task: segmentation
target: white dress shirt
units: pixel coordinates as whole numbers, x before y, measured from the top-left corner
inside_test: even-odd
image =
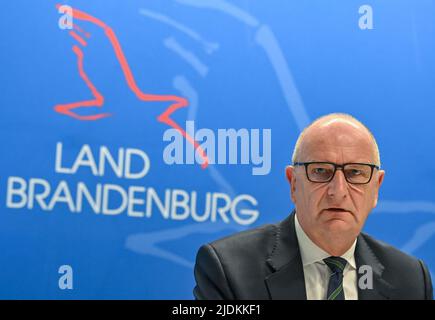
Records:
[[[295,218],[295,228],[300,250],[303,267],[307,300],[325,300],[327,297],[327,292],[330,275],[332,274],[328,266],[324,263],[323,259],[332,256],[319,247],[309,238],[300,225],[296,213]],[[343,273],[343,287],[346,300],[358,300],[357,280],[356,265],[354,255],[356,239],[348,251],[344,253],[341,257],[348,261]]]

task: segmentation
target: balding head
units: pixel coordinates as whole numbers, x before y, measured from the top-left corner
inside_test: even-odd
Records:
[[[369,148],[372,159],[364,160],[380,166],[380,155],[377,143],[373,135],[369,129],[357,119],[348,114],[338,113],[333,113],[321,117],[312,122],[309,126],[305,128],[299,136],[294,149],[292,159],[293,162],[308,161],[313,161],[309,158],[312,150],[338,144],[356,148],[360,147],[365,149]]]
[[[383,180],[385,172],[372,166],[371,173],[362,171],[361,167],[348,167],[348,171],[344,171],[343,164],[358,164],[380,165],[378,147],[372,134],[362,123],[351,116],[346,114],[330,114],[316,120],[302,132],[296,144],[293,157],[294,165],[286,167],[286,174],[291,186],[291,196],[296,208],[296,216],[302,228],[313,242],[333,256],[339,256],[348,250],[360,232],[370,212],[377,205],[378,192]],[[329,181],[317,181],[309,179],[309,175],[317,174],[322,175],[332,167],[325,167],[325,163],[334,164],[334,172]],[[349,181],[347,177],[354,175],[360,178],[367,177],[369,181],[360,183]]]

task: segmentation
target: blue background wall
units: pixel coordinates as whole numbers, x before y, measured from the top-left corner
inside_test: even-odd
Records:
[[[105,99],[103,109],[114,116],[96,121],[80,121],[55,112],[52,108],[57,104],[92,98],[89,90],[78,75],[76,57],[70,48],[77,42],[58,26],[60,16],[53,1],[4,1],[0,15],[1,95],[0,100],[0,298],[126,298],[153,299],[192,298],[194,258],[199,245],[237,231],[283,219],[292,209],[284,168],[289,164],[294,143],[301,128],[316,117],[332,112],[347,112],[366,123],[377,138],[386,175],[381,191],[379,204],[367,221],[365,231],[425,261],[434,273],[435,269],[434,129],[435,103],[435,2],[426,0],[340,1],[224,1],[218,0],[102,1],[67,1],[63,3],[86,12],[102,20],[115,31],[138,85],[144,92],[179,95],[188,99],[190,106],[173,114],[179,124],[193,119],[197,128],[270,128],[272,132],[272,166],[269,175],[253,176],[249,165],[211,165],[203,171],[198,164],[170,166],[162,161],[163,148],[168,144],[161,139],[168,126],[155,120],[168,104],[139,101],[129,89],[111,47],[102,31],[85,21],[79,26],[92,33],[85,51],[84,68]],[[258,206],[244,205],[259,210],[259,218],[245,227],[231,219],[229,223],[208,221],[196,222],[190,217],[181,220],[165,219],[157,213],[150,217],[131,217],[124,212],[117,215],[94,214],[86,204],[81,212],[71,212],[65,203],[59,203],[50,212],[37,207],[16,209],[7,207],[8,180],[10,176],[45,179],[54,189],[62,179],[72,188],[80,181],[93,188],[97,184],[114,184],[127,188],[132,185],[151,187],[162,197],[165,189],[196,191],[203,207],[205,192],[222,192],[233,198],[240,194],[249,194],[258,201]],[[150,172],[140,180],[119,179],[109,169],[103,177],[93,176],[88,168],[80,168],[74,176],[55,172],[56,142],[63,142],[64,162],[72,161],[85,143],[95,151],[106,145],[115,155],[119,148],[136,148],[146,152],[151,162]],[[60,290],[58,268],[67,264],[73,268],[74,289]],[[366,3],[373,8],[373,30],[360,30],[358,23],[361,15],[357,10]]]

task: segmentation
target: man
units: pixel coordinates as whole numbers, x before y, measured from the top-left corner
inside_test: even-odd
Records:
[[[282,222],[243,232],[202,246],[198,252],[195,268],[196,286],[193,293],[197,299],[326,299],[330,300],[359,299],[433,299],[431,278],[427,268],[423,262],[369,236],[361,231],[370,212],[377,205],[378,193],[385,174],[380,168],[379,150],[372,134],[361,122],[347,114],[330,114],[316,120],[301,133],[296,144],[293,155],[293,165],[286,168],[286,174],[291,187],[291,197],[296,210]]]

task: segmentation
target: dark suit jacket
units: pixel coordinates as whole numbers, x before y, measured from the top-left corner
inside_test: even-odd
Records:
[[[303,270],[295,229],[294,213],[278,224],[267,225],[230,236],[202,246],[198,252],[194,271],[197,285],[194,289],[195,299],[306,299],[306,293]],[[424,263],[386,244],[376,240],[366,234],[362,233],[358,237],[355,252],[355,256],[357,267],[364,265],[371,266],[373,271],[373,289],[362,289],[358,287],[358,293],[359,299],[433,299],[433,290],[429,272]],[[361,275],[357,272],[359,281]]]

